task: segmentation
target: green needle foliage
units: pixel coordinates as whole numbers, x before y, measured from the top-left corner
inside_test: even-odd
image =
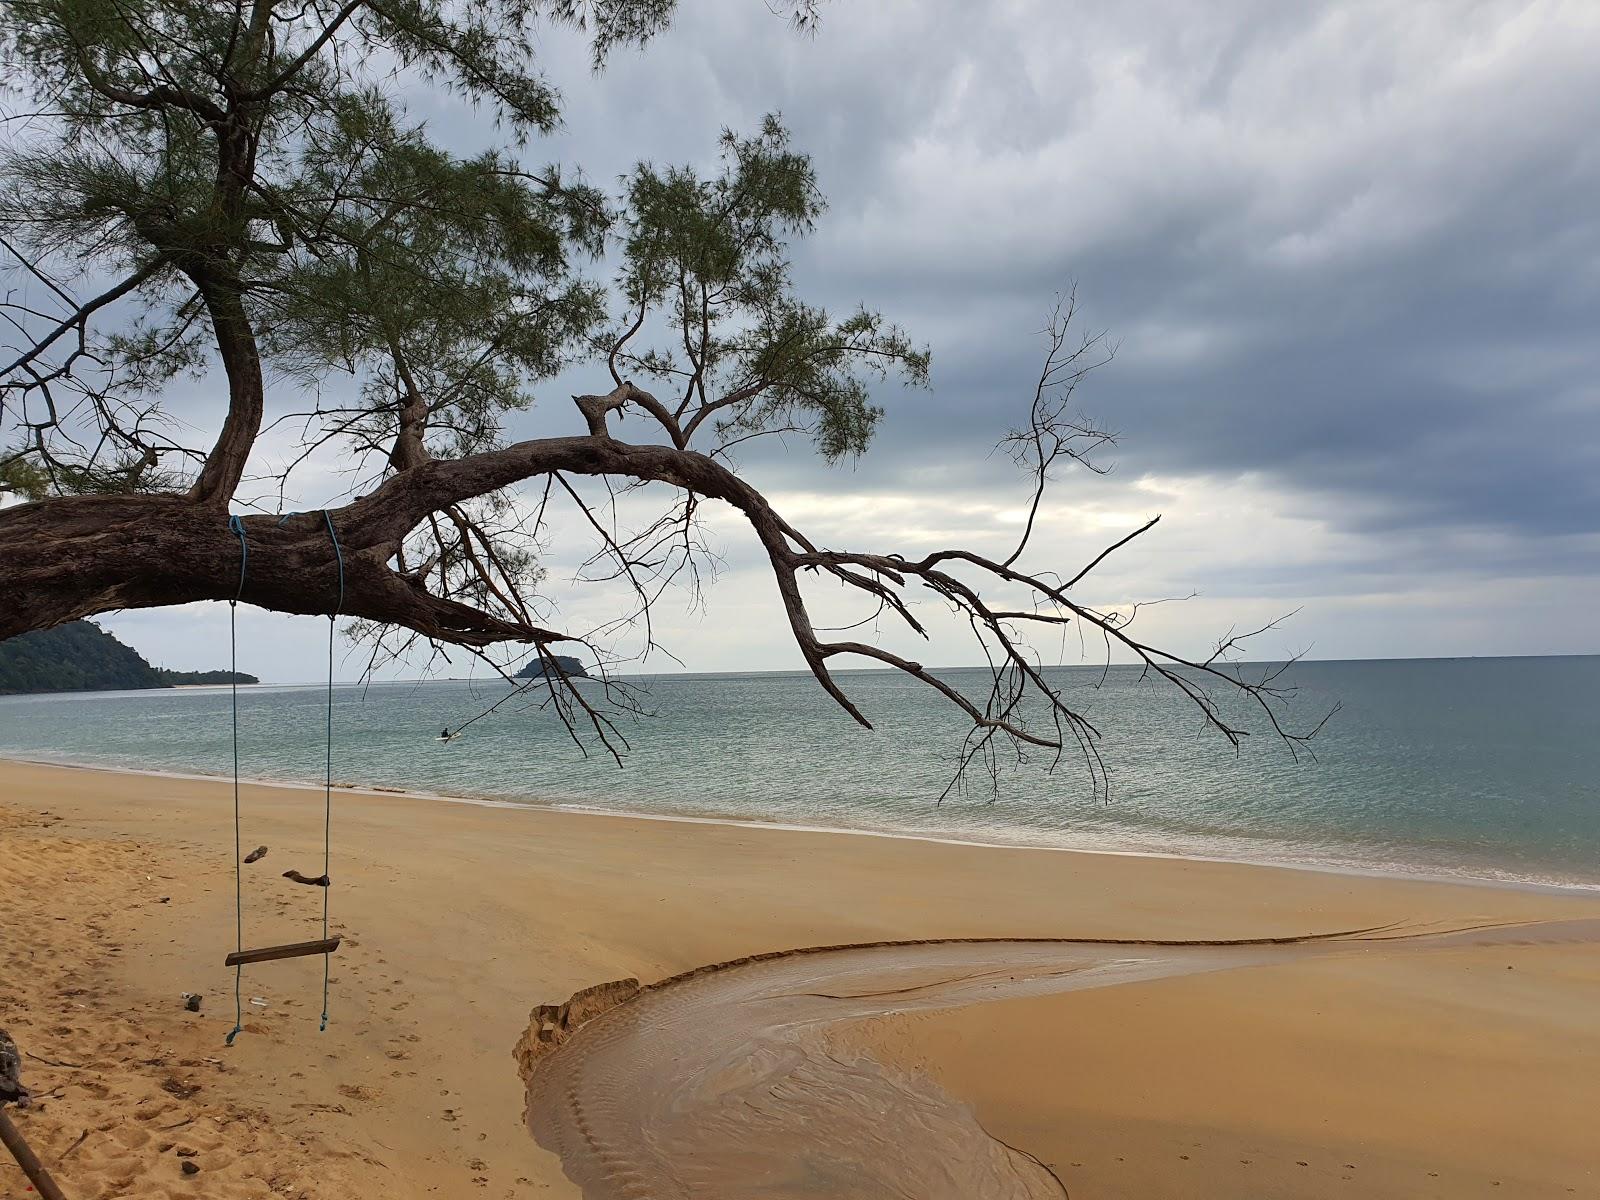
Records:
[[[527,144],[558,126],[561,99],[536,60],[541,28],[581,30],[598,68],[618,46],[641,46],[669,23],[673,0],[347,0],[6,0],[0,33],[16,99],[0,164],[0,228],[17,274],[46,282],[64,303],[59,314],[13,308],[12,369],[0,379],[0,486],[31,494],[172,489],[190,480],[209,453],[181,442],[161,398],[176,378],[224,366],[234,423],[250,426],[243,453],[266,417],[305,417],[303,457],[330,441],[390,472],[430,457],[469,455],[498,445],[503,414],[528,406],[538,383],[589,358],[673,389],[676,418],[688,434],[725,441],[804,427],[829,461],[863,451],[879,416],[867,386],[893,370],[921,385],[929,360],[901,331],[864,309],[838,319],[793,295],[786,243],[808,232],[824,204],[810,163],[771,117],[751,138],[724,133],[721,169],[707,179],[688,168],[641,165],[615,197],[584,181],[580,168],[527,165]],[[405,86],[447,89],[483,112],[503,133],[496,150],[456,155],[404,106]],[[112,279],[114,297],[68,302],[69,292]],[[273,400],[269,382],[287,397],[319,396],[308,412]],[[791,15],[803,27],[816,15],[803,3]],[[340,375],[355,385],[323,390]]]
[[[632,330],[625,330],[616,338],[624,356],[648,376],[680,385],[679,420],[687,419],[690,433],[709,417],[721,438],[745,437],[785,426],[810,429],[823,456],[831,461],[864,451],[882,411],[871,403],[868,380],[897,368],[911,384],[926,385],[930,358],[899,329],[864,309],[838,320],[793,295],[786,256],[787,240],[808,233],[825,206],[809,158],[793,150],[777,117],[768,117],[757,135],[745,139],[724,130],[720,172],[706,180],[689,168],[638,167],[629,182],[625,214],[625,266],[618,283],[640,326],[652,312],[663,315],[678,344],[631,353]]]

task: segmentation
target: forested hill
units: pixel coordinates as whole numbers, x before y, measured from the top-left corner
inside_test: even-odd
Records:
[[[0,642],[0,694],[47,692],[164,688],[182,684],[227,683],[236,677],[226,671],[194,672],[167,671],[150,665],[139,653],[93,623],[78,620],[46,630],[34,631]],[[240,673],[237,682],[259,683],[256,677]]]

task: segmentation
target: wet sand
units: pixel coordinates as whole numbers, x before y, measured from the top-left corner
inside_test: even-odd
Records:
[[[444,804],[402,796],[336,796],[333,913],[346,942],[333,960],[332,1024],[319,1035],[321,965],[306,959],[246,968],[247,1032],[225,1049],[232,1013],[233,890],[231,796],[224,784],[0,763],[0,1021],[34,1057],[24,1062],[42,1102],[18,1120],[73,1196],[579,1196],[579,1189],[523,1123],[524,1088],[511,1052],[534,1007],[611,978],[656,981],[707,964],[808,945],[942,938],[1216,939],[1295,936],[1400,923],[1408,928],[1600,918],[1600,900],[1571,896],[1184,861],[1051,853]],[[878,1002],[825,1023],[828,1053],[872,1081],[905,1089],[892,1118],[921,1110],[930,1130],[980,1130],[997,1163],[1038,1162],[1040,1188],[1059,1178],[1073,1196],[1600,1196],[1600,948],[1582,939],[1556,944],[1469,943],[1417,953],[1290,954],[1280,961],[1067,990],[981,989],[930,1005]],[[319,898],[278,876],[320,858],[321,794],[257,786],[245,790],[247,849],[265,842],[270,855],[247,874],[247,942],[296,941],[318,928]],[[783,1168],[811,1164],[815,1195],[875,1195],[866,1180],[834,1177],[804,1137]],[[769,1158],[784,1119],[807,1104],[848,1103],[849,1089],[821,1086],[789,1103],[771,1092]],[[762,1138],[724,1147],[717,1171],[762,1170]],[[921,963],[905,986],[944,992],[951,963]],[[886,1128],[865,1110],[827,1118],[833,1133]],[[674,1008],[685,1032],[656,1046],[692,1049],[698,1004]],[[845,995],[848,973],[829,969],[800,990]],[[0,1196],[23,1195],[15,1168],[0,1167]],[[202,1013],[183,1012],[182,991],[205,993]],[[924,1144],[937,1181],[939,1136]],[[778,1049],[755,1047],[752,1072]],[[1016,971],[1009,957],[980,971]]]
[[[587,1196],[731,1200],[752,1193],[795,1200],[828,1195],[990,1197],[1000,1200],[1048,1200],[1070,1194],[1059,1170],[1036,1154],[989,1133],[968,1103],[856,1035],[867,1021],[929,1011],[960,1012],[1010,999],[1125,987],[1194,975],[1345,958],[1377,959],[1454,951],[1566,946],[1600,949],[1600,919],[1471,926],[1445,931],[1395,927],[1302,938],[1213,942],[967,940],[889,943],[797,951],[720,965],[639,989],[629,981],[581,994],[561,1010],[542,1012],[519,1047],[519,1065],[528,1086],[528,1125],[540,1143],[557,1152]]]

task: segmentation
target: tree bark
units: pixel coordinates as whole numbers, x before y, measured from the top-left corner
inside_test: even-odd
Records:
[[[225,420],[216,442],[189,494],[189,500],[223,509],[239,485],[264,416],[264,377],[255,333],[242,300],[242,286],[237,279],[218,279],[210,269],[197,269],[190,272],[199,289],[213,327],[215,340],[228,382],[229,402]]]
[[[406,534],[431,512],[551,471],[657,481],[728,501],[745,513],[774,560],[788,562],[787,527],[756,490],[707,456],[666,446],[624,444],[607,437],[583,436],[534,440],[462,459],[425,461],[390,478],[371,494],[338,509],[283,517],[242,517],[248,555],[241,586],[241,546],[222,509],[199,498],[166,494],[64,497],[0,510],[0,638],[112,610],[237,599],[265,608],[293,614],[344,615],[395,624],[444,641],[465,645],[564,641],[562,634],[493,615],[434,595],[389,566]],[[342,600],[338,564],[328,526],[330,520],[339,540],[344,575]]]

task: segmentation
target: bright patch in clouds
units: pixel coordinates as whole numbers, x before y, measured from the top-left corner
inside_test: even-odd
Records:
[[[992,445],[1025,415],[1041,353],[1036,334],[1056,294],[1077,282],[1083,331],[1106,330],[1118,353],[1079,393],[1083,410],[1123,435],[1109,479],[1067,472],[1042,512],[1027,564],[1068,574],[1158,511],[1162,524],[1106,561],[1081,589],[1100,606],[1199,593],[1140,613],[1145,632],[1198,652],[1224,631],[1302,610],[1263,654],[1307,648],[1322,656],[1600,652],[1600,341],[1600,157],[1587,151],[1600,117],[1600,4],[1171,3],[1128,7],[923,0],[828,6],[817,38],[794,38],[756,1],[687,4],[664,40],[597,77],[560,37],[549,38],[550,67],[567,96],[565,133],[531,157],[579,162],[602,183],[640,160],[706,162],[722,125],[749,130],[765,111],[782,111],[833,204],[794,261],[802,295],[840,311],[865,301],[934,346],[933,392],[880,391],[887,414],[877,446],[852,470],[822,468],[803,445],[745,449],[747,474],[819,545],[918,555],[957,544],[1003,558],[1019,535],[1028,489]],[[657,636],[693,670],[797,667],[766,566],[737,513],[706,506],[709,535],[722,561],[702,610],[670,595],[658,614]],[[172,667],[218,667],[227,648],[219,608],[114,617],[107,623]],[[617,585],[574,583],[593,540],[571,520],[554,531],[545,552],[556,619],[586,630],[627,608]],[[276,642],[260,673],[279,680],[317,676],[316,625],[251,613],[251,635]],[[578,432],[567,394],[602,386],[603,363],[555,382],[507,432],[517,438]],[[453,99],[418,94],[415,105],[469,151],[493,135]],[[359,483],[319,456],[282,506],[316,508]],[[961,630],[939,625],[931,648],[882,626],[886,640],[931,664],[973,661]],[[819,625],[862,615],[819,587]],[[187,416],[210,428],[219,392],[199,387]],[[287,426],[262,446],[262,471],[290,454]],[[623,522],[647,519],[649,495],[626,498]],[[277,393],[275,413],[304,403]]]

